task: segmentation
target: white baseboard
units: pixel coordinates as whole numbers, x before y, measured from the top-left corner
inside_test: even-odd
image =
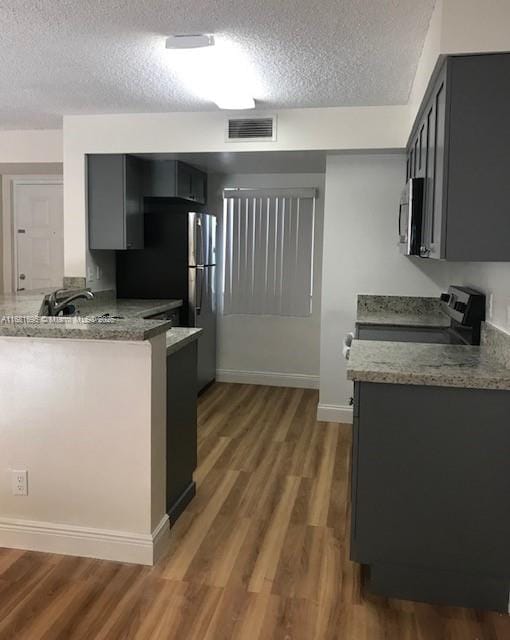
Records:
[[[335,405],[319,403],[317,411],[317,420],[323,422],[334,422],[339,423],[352,424],[353,420],[353,410],[352,406],[346,405]]]
[[[156,564],[159,559],[166,553],[170,542],[170,524],[169,517],[166,513],[152,533],[152,565]]]
[[[166,550],[169,540],[169,520],[166,514],[151,534],[137,534],[92,528],[35,521],[0,518],[0,547],[20,549],[102,559],[146,565],[153,565]]]
[[[319,389],[319,375],[314,375],[291,373],[260,371],[248,371],[240,370],[220,369],[216,371],[216,380],[220,382],[238,383],[258,385],[315,389]]]

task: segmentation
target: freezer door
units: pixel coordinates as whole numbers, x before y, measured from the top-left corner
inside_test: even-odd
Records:
[[[188,212],[188,266],[191,267],[200,266],[204,264],[205,257],[204,242],[204,231],[202,222],[202,214],[194,212]]]
[[[217,231],[216,229],[217,221],[215,216],[205,213],[201,214],[203,235],[204,257],[204,265],[216,265],[216,235]]]

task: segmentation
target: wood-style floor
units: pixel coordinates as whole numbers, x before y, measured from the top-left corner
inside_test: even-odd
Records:
[[[358,567],[349,562],[348,537],[350,426],[315,422],[317,394],[312,391],[236,385],[216,384],[200,400],[198,494],[172,531],[172,545],[168,556],[153,568],[45,554],[0,549],[0,639],[30,640],[47,639],[114,640],[118,639],[227,640],[331,640],[501,640],[510,638],[510,616],[378,598],[362,594]]]

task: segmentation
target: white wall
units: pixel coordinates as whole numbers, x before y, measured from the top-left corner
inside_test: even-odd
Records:
[[[441,51],[441,40],[443,25],[443,6],[444,0],[436,0],[429,26],[411,89],[408,103],[409,107],[408,114],[408,135],[418,112],[420,105],[425,93],[429,81],[438,61]]]
[[[318,387],[320,351],[320,311],[322,268],[322,234],[324,195],[324,174],[289,174],[279,173],[275,174],[243,174],[223,176],[211,176],[209,202],[215,203],[214,207],[221,220],[223,187],[240,187],[261,188],[314,187],[318,189],[316,207],[314,252],[314,295],[312,315],[307,318],[272,316],[234,315],[218,316],[218,380],[278,384],[293,386]],[[218,238],[222,239],[222,229],[220,225]]]
[[[441,40],[441,53],[455,53],[510,51],[510,2],[506,0],[443,0],[442,20],[443,24]]]
[[[63,134],[62,130],[5,130],[0,132],[0,163],[61,163],[63,160]]]
[[[278,138],[276,142],[225,143],[225,112],[149,114],[126,114],[64,117],[64,196],[65,276],[87,276],[87,264],[95,271],[97,255],[91,256],[86,249],[85,161],[86,153],[147,153],[200,152],[329,149],[390,149],[403,147],[407,134],[407,106],[403,106],[283,110],[278,113]],[[111,278],[112,262],[107,259],[102,268],[107,272],[105,278]],[[101,288],[103,282],[94,284],[95,288]]]
[[[409,98],[409,128],[412,126],[431,75],[440,57],[449,54],[510,51],[510,1],[504,0],[436,0],[436,2]]]
[[[408,295],[437,296],[449,282],[451,268],[448,263],[407,258],[399,253],[396,230],[398,202],[405,178],[405,157],[400,154],[377,155],[332,155],[327,157],[324,223],[320,368],[320,394],[319,417],[326,420],[349,421],[352,415],[347,403],[352,393],[352,384],[346,380],[346,365],[341,353],[343,339],[346,333],[354,329],[357,294]]]
[[[152,533],[165,515],[166,351],[164,334],[149,342],[119,342],[85,340],[0,337],[0,527],[0,545],[146,563],[152,561]],[[29,494],[25,497],[12,496],[10,469],[28,469]]]

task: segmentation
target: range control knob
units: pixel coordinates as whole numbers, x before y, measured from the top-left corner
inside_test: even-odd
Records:
[[[455,311],[462,313],[465,313],[467,306],[465,303],[461,302],[456,302],[454,306]]]

